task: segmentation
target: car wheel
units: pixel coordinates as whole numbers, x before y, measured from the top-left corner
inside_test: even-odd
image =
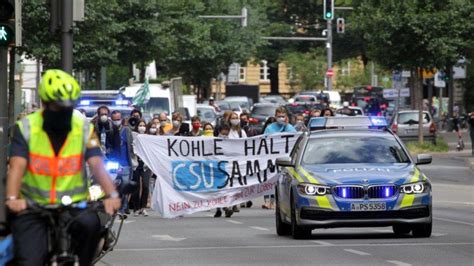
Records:
[[[418,224],[413,226],[412,231],[413,236],[415,237],[422,238],[426,238],[431,236],[432,232],[432,217],[430,213],[430,218],[428,223]]]
[[[279,203],[278,197],[278,193],[279,192],[275,191],[275,211],[276,229],[277,235],[282,236],[286,236],[291,234],[291,226],[283,221],[281,218],[280,208]]]
[[[395,235],[400,236],[409,234],[411,232],[411,228],[405,225],[393,225],[393,231]]]
[[[294,205],[293,195],[291,198],[291,233],[293,238],[296,239],[306,239],[310,237],[311,235],[311,230],[297,225],[296,216],[295,203]]]

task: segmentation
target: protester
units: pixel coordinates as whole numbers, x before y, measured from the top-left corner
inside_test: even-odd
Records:
[[[113,133],[113,127],[112,122],[109,117],[110,111],[107,106],[100,106],[97,110],[97,118],[94,123],[94,129],[100,141],[100,146],[103,153],[106,157],[109,154],[111,146]]]
[[[121,180],[122,184],[131,180],[132,176],[132,167],[134,166],[132,162],[135,158],[133,152],[133,139],[130,128],[126,126],[123,126],[123,121],[121,113],[118,111],[113,111],[111,115],[113,126],[112,140],[111,147],[110,157],[114,160],[119,163],[121,171],[118,173],[117,179]],[[130,213],[128,207],[129,195],[124,195],[122,198],[122,206],[119,212],[123,214],[124,213]]]
[[[327,108],[325,108],[320,115],[322,117],[330,117],[334,116],[334,114],[332,110],[333,109]]]
[[[353,116],[355,115],[353,111],[349,107],[349,103],[346,101],[343,102],[343,107],[340,111],[341,114],[347,116]]]
[[[304,116],[301,114],[297,114],[295,118],[295,123],[294,128],[295,126],[296,131],[301,132],[306,131],[307,129],[306,125],[305,127],[305,123]]]
[[[133,109],[131,112],[130,117],[125,121],[127,121],[127,125],[129,126],[131,130],[134,130],[136,127],[138,123],[142,117],[142,115],[141,111],[137,109]]]
[[[236,114],[238,113],[233,112],[229,118],[229,120],[228,121],[231,126],[231,129],[229,133],[229,138],[231,139],[242,138],[246,138],[247,136],[245,131],[241,128],[240,124],[240,120],[238,115]]]
[[[189,136],[194,136],[192,137],[201,136],[203,135],[203,131],[201,128],[201,121],[199,117],[200,116],[193,116],[191,120],[192,125],[192,129],[189,134]]]
[[[160,113],[158,118],[159,120],[159,135],[166,135],[173,127],[173,126],[168,120],[167,115],[165,112],[161,112],[163,113]]]
[[[249,120],[250,118],[248,113],[243,112],[243,113],[240,114],[241,127],[246,133],[248,138],[249,137],[250,137],[258,135],[258,133],[256,129],[249,124]]]
[[[158,124],[156,124],[151,121],[147,124],[147,134],[152,135],[157,135],[158,133]]]
[[[264,134],[266,135],[283,132],[296,132],[295,128],[290,124],[288,122],[288,115],[287,110],[283,107],[278,107],[275,112],[276,122],[275,122],[271,124],[265,129]]]
[[[168,135],[181,136],[188,136],[190,131],[189,126],[189,124],[185,123],[183,123],[183,118],[181,113],[179,112],[174,112],[172,115],[172,128],[167,133]]]
[[[213,107],[218,114],[221,110],[217,104],[216,105],[213,97],[210,97],[209,100],[209,106]]]
[[[231,126],[227,123],[226,123],[221,124],[221,125],[218,137],[223,138],[229,138],[229,134],[231,130]],[[230,218],[234,212],[232,207],[224,207],[223,209],[225,213],[225,217]],[[214,217],[220,217],[222,216],[222,212],[221,208],[217,208]]]
[[[140,216],[138,215],[148,216],[146,209],[148,200],[149,192],[150,179],[151,173],[144,163],[140,158],[137,158],[138,164],[137,168],[133,172],[133,180],[138,184],[138,188],[133,194],[131,200],[133,206],[134,212],[134,216]],[[134,130],[136,132],[139,134],[146,134],[147,126],[145,120],[141,119],[138,123]]]
[[[159,124],[156,124],[151,121],[150,121],[147,126],[147,129],[146,134],[151,135],[158,135],[158,130]],[[146,171],[149,171],[150,176],[149,189],[149,197],[152,197],[153,192],[156,181],[156,175],[152,173],[151,169],[147,169]],[[145,172],[145,175],[149,173]],[[148,203],[147,206],[145,207],[148,207]]]
[[[214,136],[218,136],[220,131],[220,128],[222,124],[227,123],[228,125],[228,122],[230,115],[234,112],[230,110],[226,110],[223,115],[218,121],[214,130]]]
[[[311,112],[310,116],[312,117],[310,118],[315,117],[320,117],[321,115],[321,110],[319,109],[313,109]]]
[[[209,137],[213,137],[214,135],[214,128],[211,123],[206,122],[205,124],[204,122],[203,129],[203,136]]]

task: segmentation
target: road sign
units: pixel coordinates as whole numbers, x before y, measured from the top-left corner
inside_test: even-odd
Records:
[[[443,88],[446,87],[445,77],[445,73],[441,71],[437,71],[435,74],[434,79],[434,85],[435,87],[439,87]]]
[[[229,66],[229,70],[227,78],[227,82],[230,83],[237,83],[239,82],[240,74],[240,64],[236,63],[234,63]]]
[[[400,97],[410,97],[410,89],[408,88],[402,88],[400,91]]]
[[[383,97],[387,99],[392,99],[397,98],[399,93],[398,90],[399,89],[384,89],[383,92]],[[410,95],[410,89],[408,88],[403,88],[401,89],[400,90],[400,97],[409,97]]]
[[[393,81],[394,81],[398,82],[402,80],[402,73],[399,71],[393,71],[393,78],[392,76]]]
[[[326,76],[331,77],[335,76],[334,75],[333,69],[331,68],[329,68],[326,73]]]

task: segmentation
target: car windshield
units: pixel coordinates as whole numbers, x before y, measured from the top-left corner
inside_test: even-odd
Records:
[[[240,111],[241,104],[240,106],[239,102],[231,102],[229,103],[232,111]]]
[[[222,111],[226,111],[231,109],[231,107],[229,103],[227,102],[218,102],[217,104],[221,110]]]
[[[168,98],[160,97],[152,97],[148,102],[148,103],[144,105],[144,112],[152,114],[158,114],[164,112],[168,113],[170,110],[170,105],[169,100]]]
[[[210,122],[215,120],[216,116],[215,112],[210,108],[197,108],[197,111],[198,115],[202,121],[205,121]]]
[[[251,113],[254,115],[272,116],[276,114],[275,113],[276,107],[266,106],[254,106]]]
[[[301,104],[297,104],[299,105],[287,105],[286,108],[287,109],[289,113],[297,114],[298,113],[302,113],[306,110],[306,106]]]
[[[406,113],[400,113],[398,117],[398,124],[410,125],[413,124],[418,124],[419,118],[419,113],[417,112],[410,112]],[[423,123],[426,124],[430,122],[430,118],[427,113],[424,113],[423,116]]]
[[[298,102],[316,102],[316,97],[308,95],[303,95],[295,97],[295,101]]]
[[[353,136],[349,137],[332,137],[312,139],[307,143],[302,162],[303,165],[325,164],[332,164],[375,163],[379,164],[406,163],[410,162],[409,158],[398,142],[393,138],[373,136],[368,137],[364,136]]]

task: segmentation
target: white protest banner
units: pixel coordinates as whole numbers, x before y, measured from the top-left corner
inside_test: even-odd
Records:
[[[164,217],[169,218],[220,207],[227,207],[245,202],[253,198],[272,193],[276,180],[277,168],[275,164],[275,159],[288,155],[292,148],[298,136],[297,134],[282,134],[241,139],[227,139],[208,137],[182,137],[168,136],[134,135],[134,151],[156,175],[157,179],[152,200],[152,207]]]

